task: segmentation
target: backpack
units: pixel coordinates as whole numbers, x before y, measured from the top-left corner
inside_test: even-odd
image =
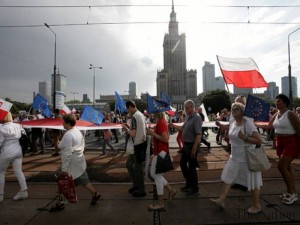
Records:
[[[29,139],[27,135],[25,130],[21,130],[21,137],[19,138],[19,142],[22,149],[23,156],[24,156],[29,146]]]

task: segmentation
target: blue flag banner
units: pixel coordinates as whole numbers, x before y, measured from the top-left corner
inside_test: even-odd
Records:
[[[244,115],[248,117],[255,119],[253,120],[263,121],[267,121],[269,120],[269,116],[270,104],[259,98],[251,95],[248,95],[245,111]]]
[[[171,104],[172,100],[171,99],[167,94],[168,93],[162,92],[161,93],[161,99],[160,97],[161,101],[163,101]]]
[[[154,98],[148,94],[147,99],[148,109],[148,113],[153,114],[151,113],[164,112],[172,109],[170,105],[170,103],[164,101],[158,100]]]
[[[115,91],[116,101],[116,106],[115,104],[116,110],[117,110],[122,113],[127,111],[126,104],[126,103],[119,94]]]
[[[51,117],[52,115],[52,111],[49,109],[47,100],[42,96],[39,94],[37,94],[34,99],[32,106],[33,109],[38,110],[40,111],[43,116],[47,117]]]
[[[83,112],[80,118],[82,120],[84,120],[90,122],[94,124],[99,125],[101,124],[104,117],[104,115],[99,111],[90,106],[85,106],[83,110]]]

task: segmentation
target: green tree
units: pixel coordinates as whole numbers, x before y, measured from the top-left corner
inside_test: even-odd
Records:
[[[214,90],[207,93],[204,97],[202,101],[203,105],[204,103],[205,109],[206,111],[212,113],[216,113],[220,112],[223,108],[227,108],[229,111],[231,107],[231,103],[229,94],[225,90],[221,90],[217,89],[219,90]],[[208,107],[210,107],[211,111],[208,110]]]
[[[24,111],[28,112],[31,107],[32,106],[26,103],[23,103],[11,100],[12,99],[6,98],[5,97],[5,101],[7,101],[13,104],[10,110],[11,113],[14,114],[19,114],[20,109],[21,110],[25,110]]]

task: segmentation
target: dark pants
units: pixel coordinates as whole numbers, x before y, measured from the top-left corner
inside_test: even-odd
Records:
[[[196,153],[195,158],[191,158],[191,152],[193,145],[193,143],[186,143],[185,141],[181,154],[180,165],[182,173],[186,181],[186,186],[193,189],[194,190],[198,190],[198,178],[196,168],[199,167],[197,160],[197,150]]]
[[[118,138],[117,129],[113,129],[111,130],[113,135],[114,135],[115,139],[115,142],[118,143]]]
[[[126,164],[127,169],[131,178],[132,178],[133,182],[133,187],[137,188],[137,192],[143,193],[145,190],[144,176],[143,163],[136,162],[134,154],[129,154]]]

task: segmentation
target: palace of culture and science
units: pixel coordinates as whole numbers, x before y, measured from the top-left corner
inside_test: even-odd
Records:
[[[157,77],[156,81],[157,85],[157,96],[160,97],[162,92],[167,93],[172,100],[173,106],[178,109],[182,108],[185,100],[189,99],[193,99],[197,97],[197,70],[187,70],[186,65],[186,38],[185,34],[179,34],[178,27],[178,23],[176,20],[176,14],[174,10],[174,4],[172,0],[172,11],[170,15],[169,29],[169,33],[165,34],[163,43],[164,61],[164,69],[157,72]]]

